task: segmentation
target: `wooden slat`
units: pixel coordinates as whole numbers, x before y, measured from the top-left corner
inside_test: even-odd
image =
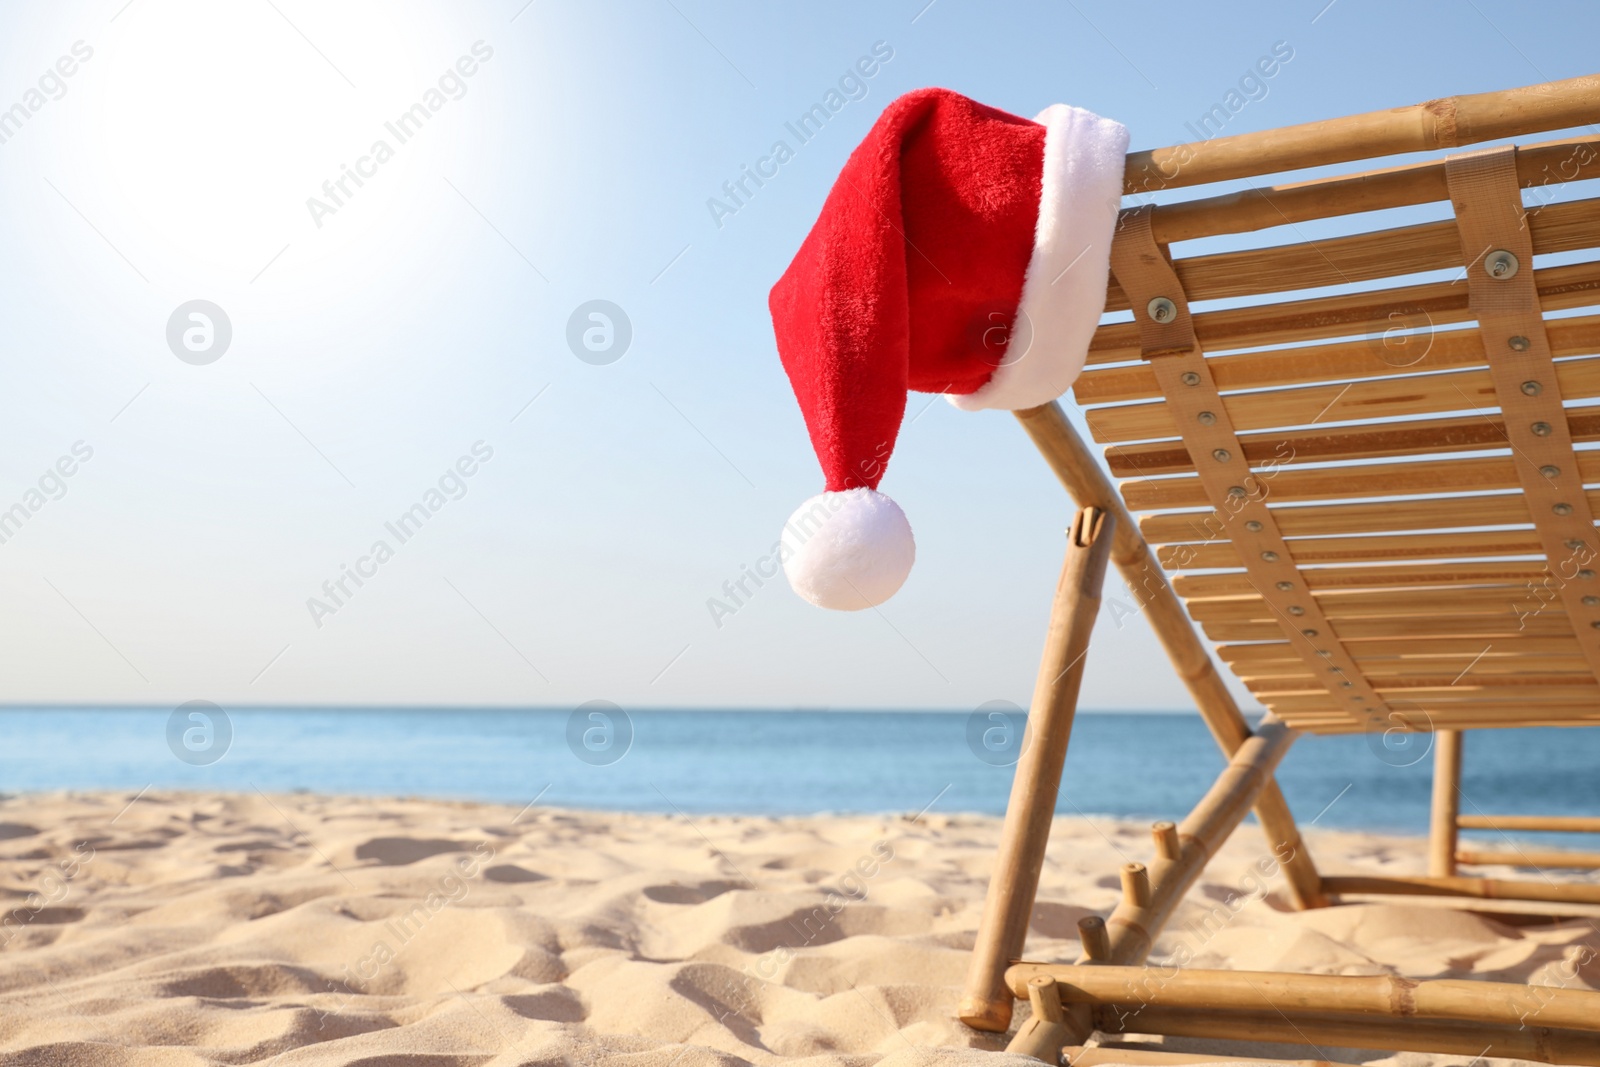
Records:
[[[1521,530],[1457,532],[1340,537],[1305,537],[1289,542],[1298,563],[1344,563],[1495,556],[1542,556],[1543,548],[1532,528]],[[1158,551],[1159,562],[1170,571],[1237,567],[1243,565],[1236,548],[1228,540],[1214,540],[1204,543],[1166,544]]]
[[[1561,611],[1560,601],[1537,598],[1525,588],[1504,587],[1470,588],[1337,591],[1315,594],[1312,598],[1331,621],[1375,617],[1408,617],[1425,618],[1439,612],[1480,615],[1504,613],[1515,616],[1542,610]],[[1260,595],[1188,600],[1187,606],[1191,616],[1199,622],[1279,619],[1278,614]],[[1592,583],[1600,591],[1600,578]]]
[[[1493,379],[1487,369],[1471,369],[1446,372],[1224,395],[1223,406],[1237,431],[1298,427],[1310,423],[1335,423],[1359,420],[1404,418],[1446,412],[1488,412],[1498,408]],[[1085,413],[1094,438],[1104,443],[1179,437],[1180,431],[1165,400],[1158,402],[1096,408]],[[1562,397],[1568,402],[1600,396],[1600,358],[1579,358],[1556,363],[1556,376]]]
[[[1397,316],[1421,316],[1434,327],[1470,320],[1465,285],[1436,282],[1372,292],[1364,292],[1194,314],[1193,321],[1196,338],[1207,351],[1285,344],[1382,332],[1394,325]],[[1600,303],[1600,261],[1548,267],[1533,274],[1542,306],[1547,311],[1579,308]],[[1132,321],[1099,326],[1091,345],[1087,363],[1093,365],[1130,361],[1141,357],[1137,327]]]
[[[1286,537],[1300,537],[1364,533],[1392,533],[1472,527],[1508,526],[1530,524],[1531,518],[1521,495],[1502,494],[1370,502],[1274,506],[1275,518]],[[1228,518],[1214,511],[1147,514],[1139,520],[1139,529],[1149,543],[1204,542],[1226,536]],[[1586,494],[1592,506],[1600,505],[1600,492],[1590,491]]]
[[[1272,501],[1311,501],[1520,488],[1522,484],[1516,464],[1531,462],[1520,457],[1496,456],[1370,463],[1358,466],[1313,468],[1285,468],[1257,477],[1261,492]],[[1161,508],[1203,507],[1211,503],[1199,476],[1183,476],[1152,479],[1132,479],[1122,482],[1122,493],[1131,511],[1149,511]],[[1600,482],[1600,451],[1574,452],[1578,476],[1586,483]]]
[[[1219,388],[1225,392],[1327,381],[1372,379],[1439,371],[1447,368],[1485,365],[1482,337],[1476,326],[1425,333],[1402,345],[1397,335],[1387,345],[1382,338],[1212,357],[1207,364]],[[1074,397],[1081,406],[1159,398],[1161,393],[1153,370],[1146,363],[1088,369],[1073,384]],[[1548,320],[1547,334],[1554,356],[1561,357],[1600,353],[1600,314]],[[1414,326],[1425,329],[1427,321],[1419,319]],[[1389,326],[1405,325],[1397,321]]]
[[[1522,687],[1498,686],[1461,687],[1431,691],[1396,691],[1388,698],[1395,713],[1404,717],[1410,714],[1403,704],[1408,700],[1415,706],[1412,710],[1419,716],[1445,711],[1458,721],[1471,721],[1480,711],[1521,704],[1525,712],[1559,718],[1600,717],[1600,687],[1592,685],[1587,688]],[[1262,704],[1280,714],[1288,714],[1298,709],[1312,710],[1328,707],[1329,693],[1321,688],[1293,693],[1255,693]],[[1499,717],[1500,712],[1492,711],[1485,717]]]
[[[1500,614],[1437,617],[1426,621],[1426,633],[1439,636],[1471,636],[1491,639],[1517,637],[1524,634],[1532,637],[1571,636],[1573,631],[1569,620],[1560,612],[1550,611],[1520,621],[1508,611]],[[1387,618],[1342,619],[1336,626],[1339,637],[1345,640],[1402,638],[1416,635],[1420,628],[1417,618]],[[1214,642],[1271,640],[1282,636],[1283,630],[1276,622],[1216,621],[1201,624],[1205,632]]]
[[[1305,221],[1447,200],[1448,194],[1443,162],[1425,161],[1411,164],[1264,187],[1155,206],[1151,224],[1157,240],[1165,244],[1226,234],[1252,232]],[[1522,187],[1543,187],[1600,176],[1600,137],[1579,137],[1520,146],[1517,158],[1518,177]]]
[[[1174,268],[1191,302],[1338,285],[1463,266],[1458,231],[1453,219],[1300,243],[1175,259]],[[1600,200],[1588,199],[1553,204],[1528,216],[1536,255],[1579,250],[1600,244]],[[1106,311],[1128,310],[1130,304],[1119,286],[1109,289]]]
[[[1524,588],[1527,582],[1540,580],[1548,571],[1543,562],[1495,562],[1461,563],[1454,562],[1445,564],[1403,564],[1387,566],[1321,567],[1302,567],[1301,573],[1312,590],[1373,587],[1459,585],[1500,585]],[[1259,591],[1251,583],[1247,572],[1237,571],[1218,574],[1178,574],[1173,576],[1173,588],[1186,599],[1241,595]]]
[[[1294,462],[1356,461],[1402,456],[1493,450],[1508,447],[1504,417],[1492,405],[1482,413],[1328,429],[1317,427],[1259,432],[1239,437],[1245,460],[1256,467],[1269,467]],[[1181,441],[1174,440],[1111,445],[1105,452],[1110,471],[1119,478],[1185,473],[1194,470],[1193,460]],[[1569,434],[1576,443],[1600,441],[1600,408],[1566,408]]]
[[[1506,90],[1453,96],[1401,107],[1129,153],[1125,162],[1124,192],[1128,195],[1222,181],[1282,171],[1304,169],[1380,156],[1458,147],[1501,138],[1587,125],[1600,119],[1600,76],[1589,75]]]
[[[1352,654],[1360,662],[1368,665],[1389,660],[1400,661],[1459,658],[1463,667],[1469,660],[1516,654],[1523,655],[1581,658],[1579,647],[1569,638],[1542,638],[1524,637],[1486,650],[1483,642],[1473,642],[1469,639],[1421,637],[1403,641],[1366,642],[1346,642]],[[1233,667],[1278,662],[1302,664],[1304,660],[1284,641],[1274,641],[1257,644],[1227,644],[1215,649],[1219,658]]]
[[[1571,718],[1546,718],[1530,713],[1525,704],[1501,709],[1495,717],[1460,720],[1445,714],[1433,716],[1426,729],[1520,729],[1534,727],[1579,727],[1592,728],[1600,725],[1600,716],[1582,716]],[[1300,721],[1287,716],[1281,716],[1298,730],[1321,736],[1351,735],[1369,732],[1364,726],[1351,724],[1349,718]]]

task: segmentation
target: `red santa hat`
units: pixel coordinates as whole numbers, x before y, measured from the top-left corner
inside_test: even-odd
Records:
[[[911,390],[942,394],[961,410],[1030,408],[1062,396],[1079,374],[1105,302],[1110,246],[1120,202],[1128,132],[1123,125],[1065,105],[1052,106],[1031,121],[982,105],[946,89],[923,89],[893,101],[846,163],[817,221],[769,298],[780,357],[793,386],[826,481],[824,492],[801,505],[784,528],[782,557],[791,586],[804,598],[823,607],[852,611],[882,603],[901,587],[916,555],[911,529],[898,505],[878,491]]]

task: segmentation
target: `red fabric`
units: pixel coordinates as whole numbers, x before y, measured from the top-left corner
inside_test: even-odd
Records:
[[[769,298],[780,357],[791,380],[830,491],[878,487],[898,433],[908,392],[973,393],[987,383],[1002,358],[1030,259],[1041,194],[1045,127],[945,90],[925,88],[892,101],[845,165],[818,219]]]

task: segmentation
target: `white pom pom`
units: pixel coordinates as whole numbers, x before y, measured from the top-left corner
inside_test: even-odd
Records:
[[[781,556],[787,577],[796,594],[815,605],[836,610],[859,610],[883,603],[903,586],[915,559],[915,545],[910,525],[898,505],[891,498],[870,489],[861,488],[838,492],[825,492],[807,500],[791,517],[783,530]]]

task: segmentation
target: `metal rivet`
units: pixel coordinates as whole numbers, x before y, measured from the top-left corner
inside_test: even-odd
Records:
[[[1200,411],[1197,416],[1197,421],[1203,425],[1213,425],[1216,421],[1216,415],[1209,411]]]
[[[1582,603],[1587,606],[1591,606],[1600,605],[1600,596],[1587,595],[1582,598]]]
[[[1319,650],[1315,650],[1316,654],[1323,657],[1331,657],[1333,653],[1329,650],[1317,649]]]
[[[1530,428],[1533,434],[1543,437],[1551,435],[1552,427],[1548,423],[1540,421],[1532,423]]]
[[[1308,637],[1315,637],[1319,635],[1319,630],[1307,628],[1301,631],[1302,635]]]
[[[1177,308],[1174,302],[1166,297],[1158,296],[1149,301],[1147,305],[1147,312],[1150,318],[1160,324],[1165,324],[1173,321],[1177,316]],[[1515,271],[1515,261],[1513,257],[1512,271]]]
[[[1296,605],[1291,605],[1286,609],[1289,615],[1294,616],[1301,616],[1305,614],[1305,610],[1303,607]]]
[[[1600,629],[1600,621],[1591,623],[1591,627],[1596,629]]]
[[[1242,499],[1248,495],[1244,487],[1238,485],[1229,487],[1228,494],[1231,498]]]
[[[1276,588],[1281,591],[1292,591],[1295,587],[1293,582],[1287,581],[1280,581],[1276,583]]]
[[[1537,395],[1541,392],[1542,388],[1540,383],[1533,380],[1529,380],[1521,383],[1521,391],[1526,395],[1532,396]]]
[[[1519,262],[1516,256],[1509,251],[1501,249],[1490,253],[1485,260],[1485,268],[1490,277],[1500,280],[1509,279],[1517,273],[1519,266]]]
[[[1231,458],[1231,454],[1228,450],[1219,448],[1213,451],[1213,458],[1219,462],[1228,462]]]
[[[1186,386],[1197,386],[1200,382],[1200,376],[1197,372],[1190,371],[1182,374],[1180,379]]]
[[[1585,548],[1584,541],[1577,539],[1569,539],[1564,542],[1565,547],[1571,550],[1575,551]]]
[[[1554,479],[1560,476],[1560,468],[1554,465],[1545,465],[1540,468],[1541,474],[1548,479]]]
[[[1349,681],[1341,681],[1340,686],[1346,688],[1353,688],[1353,682]]]
[[[1596,572],[1591,569],[1581,569],[1577,574],[1577,578],[1585,580],[1591,580],[1595,578]]]
[[[1336,665],[1334,666],[1330,666],[1328,669],[1330,673],[1342,674],[1342,667]]]
[[[1508,345],[1512,350],[1520,352],[1528,350],[1530,346],[1530,342],[1528,338],[1519,334],[1508,339]]]
[[[1256,520],[1250,520],[1245,523],[1246,530],[1253,532],[1260,532],[1263,528],[1263,524]]]
[[[1279,557],[1277,553],[1272,551],[1265,551],[1261,553],[1261,559],[1267,562],[1274,562],[1278,561]]]
[[[1552,512],[1559,516],[1570,516],[1574,510],[1571,504],[1567,503],[1558,503],[1552,506]]]

